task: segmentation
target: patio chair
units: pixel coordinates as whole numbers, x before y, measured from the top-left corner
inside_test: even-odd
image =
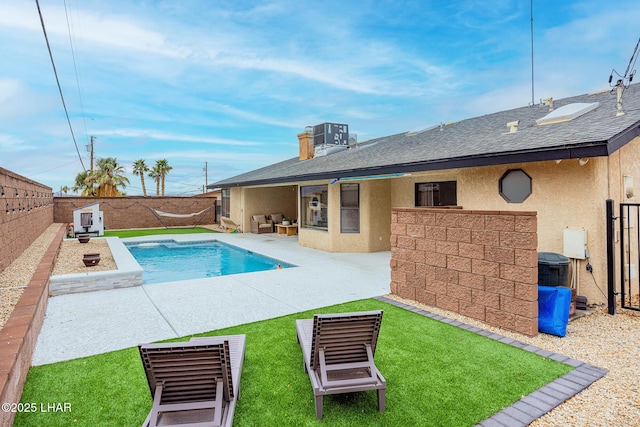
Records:
[[[269,217],[272,222],[274,225],[278,224],[282,224],[285,218],[283,214],[271,214]]]
[[[142,426],[182,426],[186,424],[190,426],[231,426],[239,391],[240,375],[244,359],[246,340],[245,334],[232,336],[197,338],[187,342],[180,342],[140,345],[139,350],[153,400],[153,406]]]
[[[266,217],[266,215],[252,215],[250,221],[251,228],[251,232],[256,234],[269,233],[273,233],[273,224],[271,220]]]
[[[377,390],[379,412],[383,412],[385,408],[386,381],[373,362],[382,318],[383,310],[378,311],[317,315],[312,319],[296,320],[297,340],[301,347],[304,360],[304,370],[308,373],[314,393],[316,415],[318,419],[322,418],[323,402],[323,395],[347,393],[360,391]]]

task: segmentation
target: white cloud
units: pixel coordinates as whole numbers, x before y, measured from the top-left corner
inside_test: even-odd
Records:
[[[194,135],[183,135],[167,132],[163,132],[151,129],[133,129],[119,128],[121,129],[102,130],[94,131],[93,134],[106,136],[130,138],[145,138],[170,142],[200,143],[221,145],[242,146],[252,146],[263,145],[259,142],[237,140],[222,138],[207,137]]]

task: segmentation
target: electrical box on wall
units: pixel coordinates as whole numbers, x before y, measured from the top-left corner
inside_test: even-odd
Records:
[[[587,242],[587,231],[584,229],[576,229],[564,228],[564,250],[563,254],[567,257],[577,259],[585,259],[586,246]]]

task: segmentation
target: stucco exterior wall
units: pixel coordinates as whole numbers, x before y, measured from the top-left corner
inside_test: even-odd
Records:
[[[614,210],[614,215],[620,217],[620,203],[640,204],[640,136],[614,153],[610,156],[608,165],[610,174],[609,197],[615,201]],[[638,280],[638,272],[635,277],[629,285],[629,279],[625,273],[625,279],[621,279],[620,264],[621,253],[620,242],[620,233],[621,219],[614,222],[615,231],[615,241],[616,257],[614,265],[614,275],[616,282],[616,289],[620,290],[623,285],[626,291],[625,302],[629,302],[629,290],[633,296],[639,289]],[[636,239],[638,235],[638,219],[632,219],[630,227],[624,230],[625,236],[631,238],[631,245],[626,238],[624,248],[625,258],[631,261],[631,265],[635,267],[636,272],[640,271],[640,265],[638,265],[639,253],[638,243]],[[633,218],[637,208],[631,208],[629,212]]]
[[[369,182],[361,189],[361,200],[366,200],[368,203],[362,203],[364,212],[360,214],[368,222],[368,227],[365,231],[369,239],[369,251],[372,252],[390,250],[390,237],[391,233],[390,229],[391,219],[391,182],[388,180],[374,180]]]
[[[290,185],[276,186],[246,187],[232,188],[230,192],[230,219],[240,225],[242,232],[250,232],[251,228],[250,223],[251,216],[263,214],[268,215],[280,213],[291,218],[292,220],[298,218],[297,209],[297,198],[298,190],[295,184]]]
[[[360,206],[360,233],[342,233],[340,227],[340,182],[328,185],[328,227],[327,231],[299,228],[299,244],[301,245],[331,252],[372,252],[390,250],[389,238],[390,234],[391,204],[390,185],[388,180],[357,181],[359,186]],[[328,182],[318,182],[314,183],[300,183],[300,185],[309,185],[328,184]]]
[[[538,231],[538,252],[564,253],[564,228],[584,228],[587,232],[587,247],[590,257],[588,261],[593,266],[593,279],[586,269],[587,260],[578,261],[576,270],[579,294],[587,297],[590,303],[606,303],[606,285],[606,239],[605,202],[609,194],[610,159],[604,158],[592,158],[582,167],[576,159],[569,160],[525,163],[449,170],[415,174],[409,177],[392,180],[393,207],[414,206],[415,182],[457,181],[457,201],[459,206],[469,210],[532,211],[537,213]],[[508,169],[522,169],[532,178],[532,193],[523,203],[509,203],[499,194],[499,180]]]

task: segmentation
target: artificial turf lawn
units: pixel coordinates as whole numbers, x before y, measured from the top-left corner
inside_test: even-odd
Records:
[[[569,371],[571,367],[377,300],[367,299],[219,330],[204,335],[227,335],[243,333],[247,335],[246,356],[240,382],[241,393],[234,419],[234,426],[472,426]],[[70,412],[52,412],[18,413],[14,426],[116,426],[139,426],[150,410],[152,401],[138,352],[136,347],[89,357],[30,368],[21,401],[25,404],[70,403]],[[387,381],[386,412],[378,413],[376,392],[372,391],[324,397],[324,419],[316,421],[312,389],[304,369],[301,351],[296,341],[295,319],[311,317],[315,314],[383,309],[384,313],[375,359],[376,364]]]
[[[148,229],[126,230],[105,231],[104,237],[118,237],[123,238],[165,234],[186,234],[209,233],[216,233],[217,231],[201,227],[197,227],[193,228],[188,228]]]

